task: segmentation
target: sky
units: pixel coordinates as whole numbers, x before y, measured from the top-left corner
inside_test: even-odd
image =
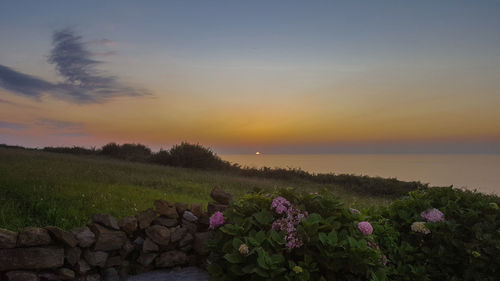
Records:
[[[154,149],[167,148],[183,141],[205,145],[220,153],[403,153],[500,153],[500,1],[158,1],[21,1],[0,1],[0,143],[32,147],[71,146],[99,147],[109,142],[146,144]]]

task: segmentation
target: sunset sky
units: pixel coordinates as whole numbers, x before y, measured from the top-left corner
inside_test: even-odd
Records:
[[[0,1],[0,143],[37,147],[62,145],[99,146],[109,142],[139,142],[157,149],[185,141],[203,144],[220,153],[276,153],[385,152],[500,153],[500,1],[163,1],[100,1]]]

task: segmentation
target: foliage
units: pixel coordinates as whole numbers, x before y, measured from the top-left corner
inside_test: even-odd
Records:
[[[411,192],[408,196],[394,202],[390,206],[379,211],[377,215],[379,222],[376,232],[386,232],[382,235],[377,235],[377,239],[390,261],[390,280],[497,280],[500,275],[500,211],[494,206],[500,204],[500,197],[455,189],[449,188],[433,188]],[[444,221],[438,221],[432,222],[424,211],[435,208],[444,214]],[[427,231],[415,227],[415,222],[422,222]]]
[[[391,197],[396,198],[414,190],[427,188],[427,185],[419,182],[406,182],[398,180],[394,178],[383,178],[377,177],[361,176],[346,174],[321,173],[317,174],[308,172],[297,168],[274,168],[264,167],[260,168],[240,167],[238,174],[246,176],[255,176],[280,179],[299,180],[307,180],[323,184],[332,184],[340,186],[353,192],[364,193],[377,196]]]
[[[210,149],[202,146],[198,144],[191,144],[184,142],[179,145],[174,146],[169,150],[170,159],[168,163],[169,165],[190,168],[219,169],[229,168],[231,166],[228,162],[221,159]]]
[[[125,144],[119,145],[115,143],[110,143],[102,147],[100,154],[108,156],[125,160],[140,162],[149,162],[151,158],[152,154],[150,149],[144,145],[140,144]]]
[[[98,150],[95,148],[88,149],[83,147],[74,146],[72,147],[45,147],[44,146],[43,151],[58,153],[63,153],[81,155],[94,155],[98,154]]]
[[[209,270],[214,280],[362,280],[385,280],[385,267],[382,259],[383,255],[375,245],[375,234],[364,236],[356,226],[364,217],[354,213],[343,207],[336,197],[326,191],[319,194],[297,193],[290,189],[283,189],[271,194],[260,192],[248,194],[232,204],[230,209],[224,212],[226,224],[214,230],[214,239],[210,241],[208,246],[211,252]],[[291,236],[300,240],[299,247],[289,243]],[[306,216],[297,222],[296,217],[301,218],[300,213]],[[277,223],[285,226],[285,228],[276,227]],[[283,212],[284,207],[287,211]]]

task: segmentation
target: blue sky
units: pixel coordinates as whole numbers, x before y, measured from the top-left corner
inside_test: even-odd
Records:
[[[283,151],[337,151],[353,145],[363,151],[383,146],[422,151],[446,150],[443,141],[459,151],[500,151],[500,115],[497,108],[500,102],[500,2],[495,1],[118,1],[10,1],[0,3],[0,66],[5,66],[3,75],[36,79],[42,87],[38,100],[28,96],[6,80],[0,90],[0,126],[0,141],[30,145],[101,144],[111,140],[143,142],[156,147],[185,140],[202,143],[223,151]],[[54,35],[63,30],[69,30],[88,53],[88,59],[97,61],[92,76],[114,80],[104,85],[110,95],[96,96],[103,92],[83,86],[85,93],[78,91],[48,58],[54,48]],[[51,120],[78,124],[81,132],[68,134],[64,131],[30,126],[39,120]],[[83,103],[73,93],[93,98]]]

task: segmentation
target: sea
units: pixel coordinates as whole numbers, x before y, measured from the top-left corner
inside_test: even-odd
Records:
[[[431,186],[453,186],[457,188],[474,189],[484,193],[500,195],[500,154],[259,154],[224,154],[219,155],[222,159],[248,167],[263,167],[300,168],[308,172],[319,173],[351,174],[358,175],[377,176],[387,178],[395,178],[405,181],[419,181],[423,183],[427,183]]]

